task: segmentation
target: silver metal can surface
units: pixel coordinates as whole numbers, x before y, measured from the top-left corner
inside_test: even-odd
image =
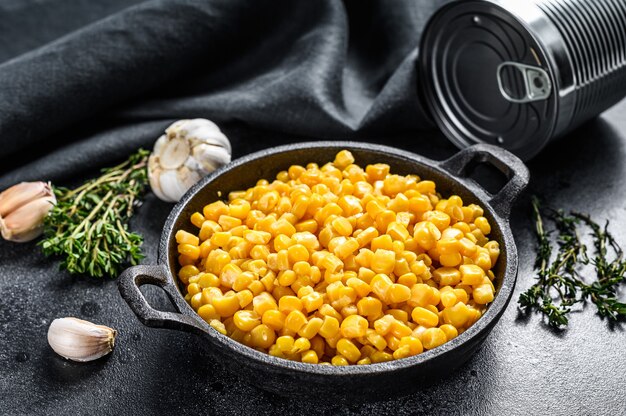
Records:
[[[533,157],[553,138],[561,136],[610,107],[626,96],[626,0],[465,0],[447,4],[432,17],[424,32],[420,48],[419,67],[422,93],[436,123],[453,142],[461,147],[477,143],[498,144],[525,159]]]

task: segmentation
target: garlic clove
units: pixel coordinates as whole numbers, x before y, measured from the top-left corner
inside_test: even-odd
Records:
[[[7,189],[0,194],[0,217],[5,217],[10,213],[22,206],[36,199],[52,195],[53,193],[49,184],[44,182],[22,182]]]
[[[160,155],[162,152],[164,147],[168,140],[167,136],[165,135],[161,135],[157,141],[155,143],[153,151],[153,154]]]
[[[185,166],[184,166],[177,170],[177,180],[182,186],[182,188],[186,190],[183,193],[183,194],[202,178],[202,177],[196,170],[192,170]]]
[[[56,203],[56,198],[49,184],[42,182],[34,182],[32,183],[21,183],[11,187],[0,194],[0,235],[6,240],[17,242],[25,242],[33,240],[43,233],[43,222],[48,213]]]
[[[159,158],[155,154],[151,154],[148,160],[148,177],[150,185],[152,190],[158,198],[164,201],[169,202],[175,202],[166,197],[161,188],[159,178],[162,171],[159,164],[158,160]]]
[[[43,222],[42,220],[56,202],[56,198],[53,196],[43,198],[36,199],[22,206],[2,219],[0,223],[0,231],[4,239],[16,242],[25,242],[30,241],[42,234]]]
[[[97,325],[90,322],[71,317],[54,319],[49,328],[47,337],[50,345],[55,352],[63,357],[74,361],[85,362],[95,360],[110,353],[113,350],[117,331],[111,328],[101,325]]]
[[[206,173],[210,173],[219,167],[230,162],[231,156],[227,150],[220,147],[213,146],[206,144],[201,144],[194,147],[192,153],[193,157]]]
[[[162,192],[166,198],[165,200],[169,202],[175,202],[179,200],[184,194],[187,190],[184,185],[179,179],[177,170],[166,170],[161,172],[158,178],[160,184],[160,188]]]
[[[160,166],[164,169],[176,169],[182,166],[190,154],[190,146],[186,139],[178,138],[174,138],[164,144],[159,155],[158,153]]]

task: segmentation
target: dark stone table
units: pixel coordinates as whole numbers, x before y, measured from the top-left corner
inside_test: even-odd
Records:
[[[525,316],[517,310],[517,295],[533,283],[534,237],[529,212],[529,195],[538,194],[553,206],[588,212],[599,220],[609,219],[620,242],[626,246],[626,101],[546,149],[529,164],[532,175],[530,188],[517,204],[512,215],[512,225],[520,256],[519,278],[513,300],[481,350],[458,371],[409,396],[391,399],[382,397],[368,404],[348,397],[336,402],[274,396],[248,384],[236,375],[225,371],[212,357],[201,338],[185,333],[147,328],[141,325],[121,298],[114,280],[97,281],[73,277],[57,270],[57,263],[42,257],[35,245],[0,243],[0,415],[34,414],[49,415],[82,414],[138,415],[143,414],[321,414],[338,415],[371,414],[460,414],[517,415],[626,414],[626,336],[622,325],[611,327],[588,306],[574,310],[568,330],[557,332],[549,330],[538,315]],[[116,350],[107,358],[86,365],[69,362],[56,355],[47,344],[46,331],[54,317],[75,316],[111,326],[119,330]],[[154,263],[160,230],[171,207],[149,196],[132,225],[145,236],[145,263]],[[435,133],[413,133],[391,140],[373,140],[437,158],[449,156],[456,150]],[[224,126],[234,145],[235,156],[289,141],[269,133],[248,131],[240,126]],[[171,308],[162,292],[148,288],[146,294],[152,304],[163,309]],[[437,144],[424,146],[425,138]]]

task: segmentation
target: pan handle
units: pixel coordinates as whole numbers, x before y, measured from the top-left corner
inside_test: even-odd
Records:
[[[477,144],[462,150],[450,158],[440,163],[440,167],[469,184],[471,189],[486,195],[486,198],[497,214],[506,219],[509,217],[512,205],[528,184],[530,175],[528,169],[520,159],[508,151],[496,146],[484,144]],[[467,177],[467,169],[473,163],[488,163],[504,174],[509,181],[494,195],[488,192],[481,186],[474,181]]]
[[[139,265],[127,269],[120,275],[118,286],[121,295],[142,323],[147,326],[189,331],[195,332],[200,331],[205,331],[196,320],[189,316],[180,313],[185,304],[174,284],[168,278],[168,272],[163,266]],[[155,309],[151,307],[140,290],[141,286],[147,284],[156,285],[165,291],[178,313],[161,311]]]

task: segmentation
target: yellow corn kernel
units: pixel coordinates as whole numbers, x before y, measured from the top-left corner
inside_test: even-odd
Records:
[[[261,324],[261,320],[257,313],[253,311],[244,310],[240,310],[235,312],[233,317],[233,321],[236,327],[244,332],[248,332],[257,326]]]
[[[359,350],[353,342],[345,338],[341,338],[337,343],[337,347],[336,349],[338,353],[350,362],[354,363],[354,362],[358,361],[361,356],[361,354]]]
[[[415,273],[410,272],[408,273],[402,274],[402,275],[398,277],[397,282],[399,284],[409,287],[409,288],[418,283],[418,278]]]
[[[392,323],[390,328],[389,335],[391,335],[399,339],[399,338],[410,335],[412,331],[410,327],[403,322],[395,318],[395,319]]]
[[[199,307],[203,305],[202,298],[202,293],[200,292],[192,296],[188,294],[187,296],[186,294],[186,299],[188,299],[193,309],[197,311]]]
[[[198,315],[204,320],[208,323],[215,319],[219,319],[219,315],[211,304],[207,304],[200,306],[197,311]]]
[[[449,237],[445,238],[444,236],[445,231],[449,230],[449,228],[442,233],[442,238],[436,242],[436,247],[438,252],[442,255],[455,255],[460,253],[462,246],[459,239]]]
[[[338,217],[331,221],[331,225],[335,232],[339,235],[344,236],[348,236],[352,235],[353,229],[352,225],[349,220],[344,217]]]
[[[433,296],[433,288],[432,288],[426,284],[418,283],[411,288],[411,298],[406,302],[411,306],[420,306],[424,307],[432,302]]]
[[[357,311],[360,315],[365,316],[370,320],[377,319],[382,313],[383,306],[381,301],[373,297],[365,297],[358,301],[357,306]]]
[[[405,358],[411,356],[410,347],[409,345],[401,345],[403,346],[399,346],[399,348],[394,351],[393,356],[394,359],[400,359]]]
[[[217,201],[207,205],[203,209],[203,213],[204,217],[208,220],[217,221],[220,215],[228,214],[228,206],[222,201]]]
[[[324,298],[319,292],[314,292],[307,295],[303,296],[301,300],[304,308],[308,314],[320,308],[324,303]]]
[[[395,266],[395,262],[396,256],[395,252],[389,250],[381,249],[377,249],[374,253],[374,255],[372,259],[370,268],[375,272],[381,274],[390,274],[393,270]]]
[[[310,339],[317,335],[324,322],[321,318],[313,317],[298,331],[298,335],[305,338]]]
[[[360,213],[364,210],[358,197],[351,195],[343,195],[337,202],[343,211],[343,215],[348,216],[352,216]]]
[[[325,316],[322,326],[319,328],[318,333],[323,337],[328,339],[337,336],[340,332],[340,325],[339,320],[332,316]]]
[[[311,346],[310,342],[307,338],[301,337],[294,341],[293,347],[291,351],[291,352],[296,353],[301,353],[309,350]]]
[[[494,292],[491,285],[487,284],[481,284],[473,289],[472,294],[473,299],[477,304],[484,305],[493,301],[494,297]]]
[[[387,226],[386,233],[391,236],[394,240],[405,241],[411,237],[406,227],[399,223],[394,221]]]
[[[438,327],[445,333],[447,341],[449,341],[454,338],[458,336],[458,332],[457,328],[452,325],[449,324],[445,324]]]
[[[248,288],[253,281],[258,280],[258,275],[254,273],[246,271],[246,272],[241,273],[237,276],[236,276],[232,282],[232,289],[238,292]],[[224,273],[221,274],[224,275]]]
[[[202,291],[202,288],[196,283],[192,283],[187,286],[187,292],[190,296],[194,297],[193,296]]]
[[[311,364],[318,364],[319,360],[318,356],[316,352],[312,350],[308,350],[302,354],[301,361],[301,362]]]
[[[338,240],[338,244],[336,244],[331,250],[331,246],[329,243],[329,248],[339,259],[344,260],[355,253],[360,247],[357,239],[352,237],[346,239],[345,237],[339,237],[331,240],[331,245],[333,242],[333,240]]]
[[[294,343],[295,341],[293,337],[288,335],[283,335],[285,336],[281,336],[276,339],[275,344],[280,351],[284,353],[289,352],[291,352],[294,348]]]
[[[282,330],[285,325],[286,315],[275,309],[268,309],[263,313],[262,318],[262,323],[273,329],[276,331]]]
[[[476,265],[461,265],[459,268],[461,275],[461,282],[466,285],[477,285],[481,284],[485,275],[484,270],[480,267]]]
[[[376,332],[380,335],[384,336],[388,334],[395,319],[392,315],[386,315],[374,321],[374,328]]]
[[[390,210],[384,210],[375,217],[375,221],[377,229],[381,232],[385,232],[388,228],[390,224],[396,221],[396,213]]]
[[[462,302],[459,302],[453,306],[449,308],[445,308],[442,313],[443,320],[446,324],[450,324],[457,328],[463,327],[471,317],[472,313],[467,306],[467,305]]]
[[[370,285],[365,282],[357,277],[352,277],[346,280],[347,286],[353,288],[359,297],[365,297],[370,293],[371,289]]]
[[[331,272],[336,272],[343,267],[343,262],[337,257],[334,254],[328,253],[322,257],[318,264],[318,267],[325,269]]]
[[[371,279],[370,286],[372,291],[379,299],[383,300],[387,300],[387,292],[391,287],[393,283],[387,275],[383,274],[377,274]]]
[[[430,350],[439,346],[443,344],[447,341],[446,335],[442,329],[438,328],[427,328],[423,333],[421,339],[424,349]]]
[[[293,310],[286,316],[284,327],[296,333],[307,323],[307,319],[305,315],[299,310]]]
[[[303,305],[301,300],[295,296],[284,296],[279,299],[278,305],[278,309],[283,313],[288,314],[292,311],[302,311]]]
[[[214,307],[217,313],[222,317],[227,317],[231,316],[240,309],[239,300],[236,296],[222,296],[220,297],[214,297],[211,303]]]
[[[182,267],[178,273],[179,278],[182,283],[186,284],[190,281],[189,280],[190,277],[198,275],[200,272],[198,268],[194,265],[186,265]]]
[[[297,232],[305,232],[314,233],[317,231],[318,227],[318,223],[313,219],[309,219],[295,224],[295,228]]]
[[[374,252],[379,249],[382,249],[392,251],[393,249],[393,241],[390,235],[384,234],[377,237],[373,238],[371,242],[370,249]]]
[[[194,260],[197,260],[200,256],[200,249],[197,245],[185,244],[181,244],[179,245],[178,246],[178,250],[179,254],[186,256]]]
[[[398,303],[405,302],[411,298],[411,290],[406,286],[399,284],[393,283],[389,288],[386,293],[386,298],[392,303]]]
[[[233,228],[241,225],[242,223],[241,219],[227,215],[221,215],[218,219],[218,223],[222,228],[223,230],[227,231]]]
[[[239,300],[239,304],[241,308],[245,308],[252,303],[254,297],[253,293],[249,290],[244,290],[242,291],[237,293],[236,295]]]
[[[205,221],[205,217],[200,213],[199,212],[195,212],[195,213],[191,215],[190,220],[192,224],[198,228],[201,228],[204,221]]]
[[[488,220],[484,217],[480,216],[474,220],[474,225],[480,230],[482,234],[486,236],[486,235],[490,234],[491,230],[491,227]]]
[[[408,336],[400,338],[400,349],[408,345],[409,351],[410,356],[422,353],[423,351],[423,347],[422,343],[419,338],[412,336]]]
[[[445,292],[441,291],[441,304],[445,307],[443,308],[448,308],[454,306],[457,302],[457,297],[453,290]]]
[[[375,351],[370,358],[373,364],[374,363],[380,363],[390,361],[393,359],[393,355],[383,351]]]
[[[431,222],[427,221],[423,221],[416,224],[414,228],[414,239],[422,249],[429,250],[435,248],[437,242],[441,237],[441,233],[439,229],[436,225]]]
[[[468,303],[469,299],[469,295],[472,291],[471,287],[467,285],[464,289],[463,285],[457,285],[453,291],[456,296],[457,300],[457,302],[462,302],[466,304]]]
[[[356,338],[360,337],[365,336],[369,323],[366,319],[359,315],[350,315],[343,320],[341,324],[341,333],[343,337],[348,338]]]
[[[425,327],[433,327],[437,326],[439,322],[439,318],[437,314],[425,308],[417,306],[412,310],[411,316],[414,322]]]
[[[391,167],[387,164],[378,163],[380,164],[376,164],[368,165],[366,167],[367,180],[372,183],[376,181],[383,180],[388,176]]]
[[[345,168],[349,165],[353,164],[355,161],[354,157],[353,157],[352,153],[347,150],[342,150],[336,154],[335,158],[333,162],[333,165],[340,169],[344,169]]]
[[[263,292],[253,298],[252,302],[253,304],[253,309],[259,316],[263,316],[266,311],[271,310],[277,310],[278,308],[277,304],[274,298],[267,292]]]
[[[190,233],[183,230],[180,230],[176,232],[175,237],[177,243],[180,244],[187,244],[195,246],[197,246],[201,243],[198,237]]]
[[[197,282],[200,286],[201,288],[218,287],[220,286],[221,282],[219,278],[215,274],[211,273],[201,273],[199,276],[198,282]]]
[[[331,360],[331,364],[334,366],[345,366],[349,365],[349,364],[348,360],[344,357],[340,355],[335,355]]]
[[[258,348],[268,349],[275,343],[276,335],[273,329],[266,325],[261,324],[254,327],[250,332],[250,346]]]
[[[223,323],[217,319],[214,319],[209,322],[209,325],[212,327],[221,334],[223,335],[227,335],[227,332],[225,327]]]

